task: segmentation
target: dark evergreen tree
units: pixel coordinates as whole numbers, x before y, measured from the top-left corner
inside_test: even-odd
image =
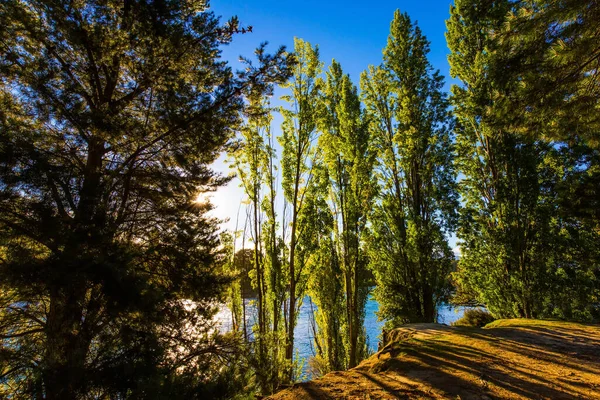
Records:
[[[206,1],[8,1],[0,4],[0,254],[2,377],[14,398],[73,399],[91,397],[207,398],[207,391],[235,385],[223,364],[232,356],[226,337],[213,334],[211,316],[229,278],[221,274],[217,221],[205,216],[211,205],[195,202],[199,193],[212,190],[226,181],[209,168],[240,124],[244,95],[253,90],[262,90],[287,78],[290,60],[281,48],[273,57],[258,49],[259,64],[236,74],[219,57],[221,45],[229,43],[236,32],[242,31],[235,18],[224,24],[209,11]]]
[[[598,279],[598,231],[590,208],[597,200],[585,189],[579,199],[571,199],[572,194],[582,190],[581,182],[592,183],[588,188],[597,193],[593,183],[597,178],[597,153],[589,146],[591,137],[583,133],[593,131],[593,123],[584,122],[588,113],[581,110],[581,131],[567,129],[573,120],[554,110],[560,97],[567,108],[580,109],[585,101],[574,90],[570,95],[564,90],[568,87],[550,83],[565,72],[561,67],[553,71],[544,53],[550,50],[539,41],[552,41],[552,35],[567,28],[561,22],[546,33],[534,29],[515,41],[507,36],[506,30],[517,13],[525,19],[537,20],[536,10],[525,18],[519,2],[493,2],[467,0],[455,2],[448,24],[448,45],[452,52],[449,58],[452,75],[461,79],[462,85],[453,86],[453,100],[459,127],[457,131],[458,167],[465,177],[460,184],[464,201],[459,232],[462,256],[458,265],[457,281],[459,288],[472,293],[499,317],[553,317],[591,319],[597,313]],[[525,62],[523,50],[535,42],[541,45]],[[543,85],[533,94],[530,85]],[[547,98],[538,102],[537,95]]]
[[[497,108],[501,114],[501,121],[522,135],[553,141],[572,142],[576,137],[584,144],[596,149],[600,149],[600,103],[598,99],[600,95],[600,4],[596,1],[568,0],[564,1],[548,0],[523,0],[512,2],[510,9],[503,17],[503,24],[493,33],[499,51],[494,52],[490,61],[490,74],[501,84],[519,81],[497,101]]]

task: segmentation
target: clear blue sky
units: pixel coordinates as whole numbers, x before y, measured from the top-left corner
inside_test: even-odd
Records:
[[[408,13],[412,20],[416,22],[431,43],[429,59],[435,69],[439,69],[446,78],[446,92],[450,88],[449,66],[447,60],[448,50],[445,39],[445,21],[449,16],[451,0],[389,1],[356,2],[352,1],[291,1],[259,0],[253,1],[211,0],[211,10],[224,21],[237,14],[242,26],[252,25],[254,32],[234,37],[233,43],[223,49],[223,57],[236,69],[243,68],[238,60],[240,55],[252,58],[253,50],[262,42],[267,41],[272,52],[280,45],[285,45],[291,52],[295,36],[319,46],[321,58],[327,68],[334,57],[346,71],[358,87],[360,74],[370,65],[379,65],[382,61],[382,50],[386,44],[391,20],[396,9]],[[221,219],[230,219],[222,226],[233,231],[240,202],[244,197],[236,179],[211,197],[216,207],[214,214]],[[229,171],[220,159],[215,168],[225,174]],[[275,134],[279,132],[280,118],[275,117],[273,127]],[[449,241],[452,247],[456,246],[454,236]],[[240,217],[240,226],[243,226],[243,208]],[[282,91],[276,91],[276,97],[281,95]]]
[[[393,1],[373,1],[369,2],[326,0],[289,1],[259,0],[254,1],[212,0],[211,9],[226,20],[233,15],[237,15],[242,25],[253,25],[253,34],[238,35],[224,53],[226,59],[233,61],[235,67],[239,54],[248,55],[261,41],[268,41],[273,48],[283,44],[292,49],[294,37],[299,37],[313,44],[319,44],[321,56],[327,67],[332,58],[336,59],[357,84],[360,73],[370,64],[380,64],[382,56],[382,49],[386,44],[390,23],[396,9],[408,13],[412,20],[416,21],[431,43],[430,62],[449,79],[449,68],[447,60],[448,51],[445,40],[445,21],[449,16],[451,0]]]

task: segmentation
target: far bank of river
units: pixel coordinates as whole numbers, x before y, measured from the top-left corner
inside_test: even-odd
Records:
[[[313,335],[311,324],[312,313],[316,306],[312,303],[312,309],[310,297],[306,296],[303,301],[298,317],[298,321],[295,330],[295,340],[294,347],[299,357],[304,359],[306,368],[306,361],[315,354],[314,350]],[[367,342],[370,350],[376,353],[379,339],[384,322],[379,321],[376,314],[379,308],[378,302],[371,296],[367,302],[365,312],[365,327],[367,335]],[[448,305],[443,305],[438,308],[438,323],[449,325],[463,316],[464,312],[468,307],[455,307]],[[256,318],[255,308],[253,304],[254,299],[245,299],[246,309],[246,318],[248,326],[252,326],[255,322]],[[231,329],[231,315],[227,309],[223,309],[217,316],[221,324],[221,329],[225,331]]]

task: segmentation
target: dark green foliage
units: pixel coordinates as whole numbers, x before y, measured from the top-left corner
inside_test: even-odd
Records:
[[[568,120],[555,110],[557,103],[527,104],[532,95],[523,92],[532,76],[510,64],[526,44],[543,36],[539,31],[529,31],[530,37],[512,38],[514,46],[507,46],[507,32],[499,34],[512,23],[515,14],[524,3],[496,2],[490,7],[487,2],[467,0],[456,2],[448,22],[447,41],[452,52],[449,58],[452,75],[461,79],[462,85],[453,85],[453,101],[458,122],[457,137],[457,166],[464,176],[459,185],[464,202],[458,234],[462,246],[456,279],[461,291],[476,293],[476,300],[485,304],[494,315],[500,317],[556,317],[589,320],[598,316],[598,223],[596,211],[590,211],[597,202],[598,152],[589,146],[590,138],[573,130],[556,131],[553,124],[539,119],[551,115],[568,124]],[[563,73],[560,68],[553,72],[544,60],[530,60],[542,77]],[[566,108],[582,106],[582,98],[570,104],[578,95],[561,93]],[[595,128],[582,109],[580,125],[583,131]],[[577,7],[572,4],[563,13],[564,19],[572,12],[577,13]],[[526,18],[533,21],[544,13],[538,10]],[[545,33],[552,36],[563,28],[556,27]],[[546,47],[541,45],[536,54],[544,54]]]
[[[523,0],[510,3],[510,9],[502,19],[503,25],[494,34],[499,50],[493,54],[490,64],[490,74],[501,84],[515,82],[510,92],[497,99],[502,122],[524,136],[542,137],[546,140],[570,142],[577,137],[586,145],[598,149],[600,145],[600,104],[598,100],[600,93],[600,40],[598,28],[600,17],[600,6],[597,1],[568,0],[564,1],[546,0]]]
[[[495,319],[490,313],[484,310],[475,308],[476,309],[467,309],[464,313],[463,317],[456,321],[451,325],[455,326],[481,327],[482,327],[494,321]]]
[[[228,43],[239,28],[235,19],[221,25],[202,1],[124,1],[90,2],[9,0],[0,4],[0,103],[0,263],[2,358],[2,378],[11,384],[3,395],[57,399],[100,397],[206,398],[205,390],[226,391],[232,382],[215,377],[234,363],[237,338],[214,335],[210,319],[230,277],[222,274],[216,221],[205,216],[211,205],[196,203],[197,194],[214,189],[226,181],[208,168],[232,136],[244,110],[243,96],[287,78],[289,61],[282,49],[273,56],[258,50],[259,64],[237,74],[217,58],[220,44]]]

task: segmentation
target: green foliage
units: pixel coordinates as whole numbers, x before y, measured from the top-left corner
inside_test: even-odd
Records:
[[[237,74],[218,58],[221,44],[229,43],[239,29],[236,18],[222,25],[203,2],[187,1],[134,2],[9,1],[0,4],[0,103],[0,252],[2,371],[4,396],[56,399],[115,397],[193,398],[226,395],[232,383],[217,377],[234,367],[238,337],[214,335],[212,317],[231,277],[222,274],[222,259],[216,221],[205,214],[212,206],[195,202],[198,193],[212,190],[227,181],[209,168],[239,126],[245,106],[244,98],[286,79],[291,61],[282,49],[270,56],[261,47],[257,53],[258,63]]]
[[[463,84],[452,86],[453,102],[458,123],[457,136],[457,166],[464,176],[459,185],[464,202],[458,236],[461,240],[461,253],[456,280],[460,287],[476,293],[477,301],[484,303],[496,317],[537,317],[562,315],[589,320],[597,311],[598,283],[597,245],[590,239],[599,235],[593,216],[582,209],[575,210],[566,193],[579,187],[578,179],[593,183],[597,172],[595,151],[573,136],[567,143],[546,141],[557,136],[548,126],[517,118],[528,106],[510,99],[527,78],[517,70],[514,74],[507,61],[521,50],[517,47],[507,47],[501,33],[519,3],[495,2],[493,6],[470,0],[456,2],[448,22],[447,41],[452,52],[449,58],[452,76],[459,78]],[[582,203],[588,205],[596,202],[583,195]],[[552,112],[553,103],[549,103],[543,114]]]
[[[202,0],[123,1],[4,0],[0,7],[0,397],[13,399],[146,398],[231,398],[242,392],[269,394],[300,377],[302,364],[294,353],[294,329],[303,297],[308,293],[316,305],[314,330],[316,354],[311,367],[321,373],[352,367],[368,355],[364,322],[369,266],[376,277],[380,317],[392,324],[435,321],[437,306],[450,295],[450,271],[459,297],[470,297],[499,317],[547,317],[590,321],[600,319],[600,162],[599,7],[588,2],[539,0],[510,1],[456,0],[446,25],[452,75],[462,82],[452,87],[452,115],[443,89],[444,79],[428,62],[429,42],[407,15],[395,12],[381,66],[371,66],[361,76],[361,94],[335,59],[323,78],[318,47],[296,38],[294,57],[281,48],[271,56],[262,44],[255,52],[256,63],[242,57],[246,69],[236,72],[220,59],[221,46],[231,42],[236,33],[246,33],[235,18],[222,24]],[[229,180],[209,168],[224,149],[230,150],[247,199],[247,219],[240,251],[235,251],[237,233],[218,235],[218,221],[207,215],[213,206],[198,199]],[[278,83],[287,91],[280,137],[281,157],[278,171],[269,97]],[[233,332],[219,334],[213,320],[217,305],[227,303],[232,315]],[[484,325],[493,317],[483,311],[471,310],[456,325]],[[256,294],[257,320],[250,335],[243,297]],[[457,223],[462,255],[456,266],[446,239]],[[281,194],[285,203],[282,215],[276,213],[276,199]],[[458,215],[458,189],[463,204]],[[253,248],[244,248],[248,236]]]
[[[319,121],[319,129],[323,132],[319,139],[319,145],[323,152],[323,161],[327,171],[327,184],[324,190],[328,197],[330,213],[333,217],[331,225],[334,240],[327,246],[333,246],[336,256],[330,276],[342,278],[341,285],[344,291],[346,315],[331,316],[330,321],[335,326],[345,325],[347,355],[334,357],[338,360],[347,359],[347,367],[354,367],[366,354],[366,341],[363,327],[364,319],[364,309],[368,293],[366,286],[368,262],[364,241],[367,221],[376,187],[372,174],[375,157],[366,115],[361,109],[360,99],[357,90],[347,74],[343,74],[340,64],[333,60],[327,73],[323,91],[321,117]],[[327,293],[323,288],[316,293],[321,296],[331,296],[331,292]],[[330,364],[330,369],[340,369],[340,365]],[[322,330],[332,329],[326,325],[319,325]],[[327,359],[334,360],[330,354]],[[338,269],[343,273],[339,276]]]
[[[512,90],[499,98],[496,106],[502,114],[502,122],[521,135],[539,138],[543,137],[546,141],[558,141],[569,142],[577,136],[586,145],[596,149],[600,148],[598,133],[600,129],[600,106],[598,102],[600,90],[598,62],[600,55],[600,37],[597,30],[597,22],[600,18],[600,9],[596,4],[584,1],[572,0],[560,2],[549,0],[527,0],[514,2],[504,16],[499,30],[494,33],[498,48],[490,63],[490,73],[501,85],[513,81]]]
[[[287,379],[282,371],[288,369],[289,361],[285,360],[280,348],[285,341],[285,327],[282,321],[282,306],[285,299],[285,275],[282,269],[282,240],[278,233],[278,227],[275,203],[277,192],[276,183],[275,156],[272,146],[273,139],[270,128],[271,120],[271,110],[266,99],[269,93],[253,93],[250,99],[246,123],[242,129],[240,141],[231,153],[237,174],[248,200],[247,208],[250,236],[253,243],[252,256],[253,269],[250,274],[257,299],[255,303],[258,316],[257,322],[253,327],[253,342],[248,344],[250,363],[255,373],[258,391],[264,394],[271,394]]]
[[[380,305],[380,318],[385,319],[392,325],[405,322],[434,321],[437,305],[447,297],[449,286],[448,278],[452,265],[453,256],[444,234],[454,225],[457,202],[455,191],[451,131],[452,122],[448,109],[448,103],[442,91],[443,79],[431,66],[427,59],[429,44],[417,26],[411,22],[408,16],[397,11],[392,22],[387,46],[384,50],[384,63],[379,67],[371,67],[361,77],[362,96],[371,120],[372,137],[378,151],[378,165],[379,197],[374,206],[370,243],[371,262],[377,281],[375,296]]]
[[[307,212],[318,199],[312,198],[310,194],[318,152],[315,142],[317,135],[316,129],[318,112],[317,100],[321,89],[320,75],[323,63],[319,60],[318,47],[313,47],[308,42],[295,38],[294,49],[297,63],[294,67],[292,78],[283,87],[289,90],[289,94],[281,98],[290,104],[291,109],[280,108],[284,119],[281,128],[283,133],[277,138],[282,148],[281,165],[283,194],[286,202],[290,209],[291,219],[289,230],[289,244],[287,264],[288,268],[289,290],[286,321],[287,327],[286,359],[291,366],[293,358],[294,329],[296,325],[297,314],[308,283],[308,263],[314,246],[313,225],[309,223],[301,223],[300,218],[308,222],[312,216]],[[295,379],[291,368],[289,374],[290,380]],[[284,224],[285,236],[289,228]]]
[[[494,321],[495,319],[490,313],[486,311],[481,309],[476,308],[474,309],[467,309],[464,313],[463,317],[456,321],[451,325],[455,326],[481,327],[482,327]]]

